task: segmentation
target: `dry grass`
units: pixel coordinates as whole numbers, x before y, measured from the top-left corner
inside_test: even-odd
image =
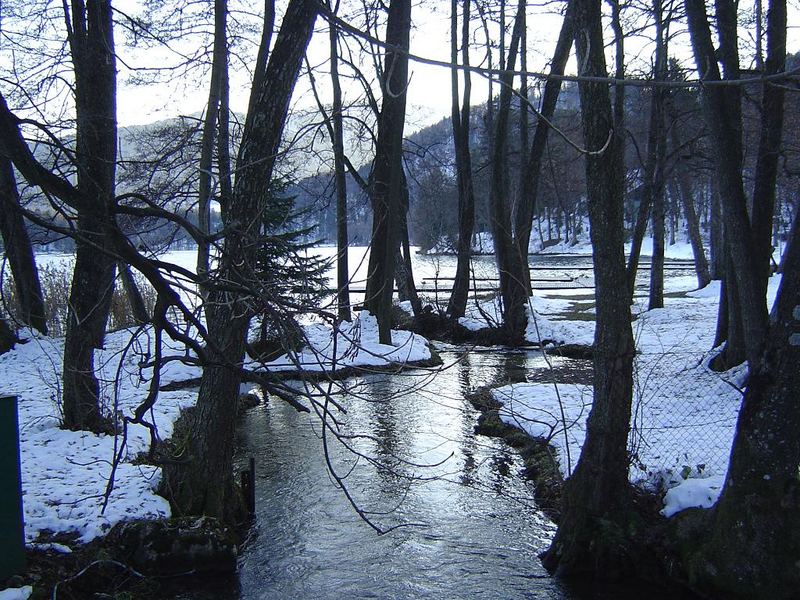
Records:
[[[38,270],[45,303],[45,312],[49,335],[54,336],[65,336],[68,313],[68,302],[72,276],[72,270],[66,265],[46,265]],[[107,329],[112,331],[132,326],[136,324],[130,304],[119,280],[116,283],[111,305]],[[0,315],[8,319],[9,324],[21,326],[19,300],[10,273],[4,269],[2,284],[2,296],[0,300]],[[133,273],[150,315],[155,304],[156,296],[155,292],[140,274]]]

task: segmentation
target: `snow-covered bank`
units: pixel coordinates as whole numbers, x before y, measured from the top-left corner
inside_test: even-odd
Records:
[[[148,449],[150,437],[146,429],[137,425],[129,426],[126,452],[115,473],[115,484],[104,512],[102,507],[115,453],[122,438],[60,429],[60,377],[63,353],[63,339],[42,337],[27,331],[28,341],[0,357],[0,386],[4,394],[18,395],[23,496],[26,541],[31,542],[44,532],[77,534],[81,542],[87,542],[103,534],[119,520],[138,518],[158,518],[170,515],[168,502],[154,492],[160,478],[160,469],[149,465],[135,465],[130,462],[137,454]],[[102,388],[102,401],[110,411],[129,415],[145,395],[148,371],[139,369],[139,355],[124,350],[131,340],[131,331],[124,330],[107,335],[105,348],[97,353],[96,364]],[[196,394],[190,391],[162,392],[151,416],[162,438],[170,437],[173,423],[182,408],[194,404]],[[171,362],[166,380],[191,376],[191,369]],[[151,343],[146,336],[138,339],[139,346]]]
[[[428,340],[416,334],[406,331],[392,330],[392,345],[379,344],[379,339],[377,319],[367,311],[361,311],[352,322],[343,322],[334,334],[330,326],[321,323],[303,326],[304,346],[299,352],[284,355],[263,365],[269,371],[291,371],[300,369],[313,372],[330,372],[357,367],[370,367],[421,362],[431,360],[432,356]],[[251,361],[248,366],[255,368],[263,366]]]
[[[638,353],[635,361],[633,422],[629,446],[633,460],[630,471],[631,482],[656,490],[667,490],[664,513],[667,517],[689,506],[711,506],[716,502],[727,467],[746,371],[742,366],[722,374],[709,370],[708,363],[714,333],[719,285],[715,283],[702,290],[690,291],[683,297],[665,299],[665,308],[646,312],[639,303],[633,308],[638,317],[633,324]],[[546,438],[557,451],[561,471],[567,477],[574,468],[585,438],[586,418],[591,407],[592,391],[589,386],[566,384],[523,383],[504,386],[493,391],[494,398],[502,404],[501,419],[533,436]],[[565,342],[584,341],[586,336],[585,323],[580,323],[570,338],[571,321],[560,321]],[[684,291],[691,288],[690,278],[669,279],[669,291]],[[768,303],[773,302],[781,278],[773,277],[769,285]]]
[[[45,337],[25,330],[21,335],[28,341],[0,357],[0,389],[4,395],[18,395],[25,534],[28,545],[45,532],[75,534],[83,544],[103,535],[117,522],[130,519],[169,517],[170,509],[166,500],[155,493],[161,474],[158,467],[131,462],[149,447],[150,437],[146,427],[129,425],[126,446],[114,476],[114,486],[104,511],[103,505],[113,461],[122,441],[121,437],[69,431],[60,428],[60,375],[62,367],[63,339]],[[95,364],[101,384],[102,402],[111,414],[130,415],[146,395],[152,372],[143,362],[154,355],[153,339],[147,328],[134,337],[132,329],[107,334],[105,348],[97,352]],[[342,329],[337,336],[336,368],[386,365],[428,360],[432,357],[426,339],[406,332],[393,332],[393,346],[378,344],[375,318],[364,315]],[[312,348],[301,351],[296,360],[280,359],[267,365],[268,369],[280,370],[301,368],[316,371],[332,368],[332,329],[319,325],[304,328]],[[169,438],[180,410],[196,403],[196,389],[162,391],[148,419],[156,425],[160,439]],[[200,368],[172,360],[162,370],[162,384],[190,380],[200,375]],[[165,341],[164,356],[184,356],[186,351]],[[250,368],[262,368],[252,362]]]
[[[528,299],[526,310],[528,322],[524,339],[531,344],[539,344],[543,342],[559,344],[567,343],[589,345],[593,344],[594,330],[594,322],[585,320],[566,320],[558,316],[569,309],[574,302],[564,299],[533,296]],[[459,319],[460,324],[471,331],[479,331],[491,326],[495,327],[500,325],[502,321],[499,297],[479,302],[470,302],[467,307],[465,316]]]

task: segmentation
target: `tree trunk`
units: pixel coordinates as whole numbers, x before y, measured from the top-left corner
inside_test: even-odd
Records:
[[[72,4],[72,31],[70,40],[75,76],[77,187],[82,199],[77,221],[76,259],[70,291],[63,364],[63,399],[64,427],[71,429],[108,430],[108,423],[102,414],[100,388],[94,373],[94,350],[103,346],[115,277],[115,260],[111,253],[109,231],[114,225],[110,211],[114,202],[117,134],[116,119],[116,77],[112,10],[110,1],[99,0],[86,3],[76,0]]]
[[[635,291],[636,279],[641,252],[641,247],[646,233],[648,222],[650,221],[651,203],[652,196],[646,188],[647,183],[641,187],[641,194],[631,242],[631,247],[626,270],[626,278],[628,291],[632,299]],[[647,182],[647,177],[645,174],[645,179]]]
[[[350,305],[348,252],[349,240],[348,232],[347,195],[347,188],[343,139],[343,117],[342,94],[339,76],[338,35],[335,25],[329,24],[330,59],[331,63],[331,79],[333,94],[333,101],[331,118],[333,134],[332,139],[334,155],[334,178],[336,198],[337,266],[337,316],[342,321],[350,321],[351,317]]]
[[[711,280],[708,263],[703,246],[699,222],[695,206],[691,183],[685,166],[679,158],[675,168],[678,187],[677,194],[680,199],[687,222],[688,231],[694,259],[698,283],[698,288],[705,288]],[[672,151],[676,152],[681,147],[677,127],[673,126],[671,132]]]
[[[124,291],[128,300],[135,322],[139,324],[143,324],[150,321],[150,317],[143,297],[137,285],[129,266],[123,262],[119,262],[117,266]]]
[[[800,405],[797,401],[797,391],[800,387],[800,308],[800,220],[795,219],[785,260],[786,267],[770,321],[769,335],[762,353],[751,367],[751,373],[740,411],[725,486],[711,517],[712,530],[696,553],[688,561],[692,583],[703,591],[729,598],[796,598],[800,583],[800,571],[796,561],[800,553],[800,486],[798,478],[800,463]]]
[[[741,316],[747,360],[755,361],[760,356],[767,329],[767,307],[759,282],[755,240],[747,210],[747,203],[742,180],[741,123],[740,95],[736,87],[705,86],[703,90],[703,104],[705,116],[712,136],[716,169],[716,180],[720,187],[726,244],[731,254],[734,271],[728,275],[735,278],[736,291],[741,307]],[[721,80],[704,3],[700,0],[684,0],[696,63],[705,81]],[[720,55],[725,66],[726,79],[738,80],[738,60],[735,5],[729,0],[717,0],[717,21],[720,40]]]
[[[447,308],[447,314],[452,320],[464,316],[467,302],[470,283],[471,246],[475,223],[475,201],[472,174],[472,161],[469,141],[471,124],[470,119],[471,78],[469,69],[463,70],[464,90],[462,105],[459,111],[458,74],[456,67],[458,55],[457,37],[457,0],[451,0],[451,61],[453,65],[451,72],[452,102],[451,119],[453,131],[458,192],[458,221],[457,264],[451,296]],[[470,0],[464,0],[462,32],[462,62],[465,67],[469,66],[469,44]]]
[[[711,224],[710,241],[711,273],[712,280],[718,280],[723,278],[725,267],[724,248],[723,224],[721,203],[718,185],[714,181],[711,185],[711,216],[710,220]]]
[[[74,270],[71,284],[64,350],[63,367],[63,393],[62,400],[64,427],[73,430],[107,431],[110,426],[103,413],[101,390],[94,372],[94,350],[103,347],[106,327],[114,288],[115,272],[115,261],[107,253],[110,249],[107,245],[107,224],[102,216],[84,215],[79,216]]]
[[[653,198],[652,223],[653,243],[652,248],[648,310],[663,308],[664,302],[663,296],[664,292],[664,270],[665,248],[665,207],[663,186],[659,186]]]
[[[631,411],[634,344],[631,327],[630,298],[626,283],[623,216],[623,161],[619,144],[622,132],[614,132],[610,98],[607,83],[583,80],[579,84],[583,131],[587,148],[593,152],[605,148],[602,153],[586,155],[586,176],[596,290],[597,309],[594,360],[594,402],[587,421],[586,440],[577,466],[565,485],[562,515],[556,535],[543,560],[545,567],[556,575],[565,576],[589,573],[598,577],[622,576],[631,557],[621,556],[614,540],[614,530],[625,526],[628,502],[628,465],[627,442]],[[575,41],[579,65],[586,65],[580,75],[607,77],[602,30],[600,0],[573,0],[575,12]]]
[[[507,141],[513,73],[521,32],[521,15],[525,9],[524,0],[520,0],[509,49],[507,63],[501,76],[502,83],[495,125],[494,144],[492,154],[492,175],[490,195],[490,218],[494,244],[495,258],[500,279],[501,311],[507,342],[512,345],[518,345],[524,342],[524,334],[527,322],[525,307],[528,296],[523,265],[513,241],[506,172],[504,166],[507,162]]]
[[[656,131],[656,147],[655,162],[653,166],[651,191],[652,197],[652,227],[653,241],[651,263],[650,291],[648,309],[663,308],[665,235],[665,208],[664,175],[666,148],[666,132],[664,120],[664,109],[666,90],[655,86],[651,92],[653,96],[653,108],[654,114],[651,122]],[[667,43],[664,33],[665,24],[663,8],[661,0],[653,0],[653,12],[656,25],[656,48],[654,76],[657,81],[666,80],[667,64]]]
[[[409,195],[406,177],[403,172],[403,192],[400,213],[400,237],[395,257],[395,275],[398,291],[398,296],[401,301],[410,301],[415,318],[422,314],[422,305],[418,295],[413,275],[413,270],[410,252],[410,244],[408,228],[408,221]]]
[[[515,216],[515,245],[521,260],[527,265],[533,218],[536,208],[541,172],[541,165],[552,121],[561,87],[561,81],[557,78],[551,78],[546,82],[536,128],[524,168],[519,202]],[[572,45],[573,32],[571,3],[567,8],[551,63],[550,73],[554,75],[563,75]],[[530,269],[523,269],[527,295],[531,294]]]
[[[650,308],[663,307],[663,269],[664,233],[663,166],[665,151],[664,105],[664,88],[654,86],[651,90],[651,100],[646,162],[644,166],[644,181],[642,187],[642,203],[637,218],[630,256],[627,267],[628,288],[632,298],[634,292],[636,276],[643,238],[645,233],[648,212],[652,223],[653,249],[651,260]],[[654,0],[652,6],[656,28],[656,40],[655,61],[653,73],[654,81],[664,81],[666,72],[667,50],[664,35],[663,10],[660,0]]]
[[[228,62],[227,47],[227,0],[214,0],[214,37],[210,89],[202,132],[199,171],[198,210],[198,229],[208,237],[210,231],[210,206],[214,191],[212,171],[212,163],[221,105],[222,86]],[[204,298],[207,294],[210,254],[210,242],[206,239],[198,242],[196,271],[200,282],[199,287]]]
[[[0,317],[0,355],[5,353],[14,348],[18,340],[12,328],[8,324],[4,318]]]
[[[19,194],[11,161],[6,157],[0,156],[0,228],[5,250],[5,254],[10,266],[21,311],[19,318],[25,324],[38,330],[43,334],[47,334],[44,301],[34,254],[19,204]]]
[[[245,296],[226,285],[211,287],[208,327],[210,341],[209,350],[214,362],[204,367],[196,408],[187,414],[180,427],[184,444],[180,460],[165,463],[162,489],[170,500],[176,514],[204,514],[230,521],[239,517],[241,505],[235,490],[231,472],[241,363],[243,358],[249,315]],[[249,270],[252,253],[258,248],[261,235],[261,212],[269,201],[270,183],[292,93],[312,31],[317,12],[315,0],[290,0],[272,54],[264,71],[255,73],[248,113],[237,160],[237,175],[231,200],[225,208],[225,220],[232,232],[226,236],[216,280],[244,284],[256,275]],[[269,19],[265,19],[265,29],[273,27]]]
[[[761,127],[753,192],[752,228],[756,249],[757,287],[760,294],[765,297],[771,270],[771,260],[773,248],[771,244],[772,222],[775,211],[776,183],[783,127],[785,89],[782,84],[765,83],[762,88],[761,109]],[[765,76],[782,72],[785,68],[787,24],[787,11],[786,0],[770,0],[767,18],[767,53],[765,65]]]
[[[725,269],[722,281],[715,348],[725,342],[725,346],[720,354],[714,359],[712,367],[721,371],[727,370],[747,360],[745,333],[744,326],[742,322],[742,309],[737,280],[731,274],[734,269],[733,262],[729,251],[726,246]]]
[[[222,68],[220,76],[220,93],[217,138],[217,147],[219,202],[220,206],[224,206],[232,196],[232,177],[230,152],[231,148],[230,127],[230,103],[229,56],[226,52],[226,60],[222,61]]]
[[[621,13],[621,5],[620,0],[608,0],[611,7],[611,25],[614,32],[615,62],[615,78],[620,81],[623,81],[625,77],[625,55],[624,51],[625,45],[625,34],[622,26]],[[622,133],[625,128],[625,96],[626,89],[624,85],[618,84],[614,86],[613,112],[615,129]],[[620,152],[623,157],[625,156],[625,137],[621,136],[621,145]]]
[[[366,290],[364,305],[377,318],[380,343],[391,344],[391,312],[394,282],[395,252],[398,243],[400,206],[403,191],[402,158],[402,147],[408,79],[408,53],[411,22],[410,13],[412,4],[407,0],[392,0],[389,7],[386,35],[387,48],[382,82],[383,104],[379,118],[376,150],[370,190],[373,212],[373,224]]]

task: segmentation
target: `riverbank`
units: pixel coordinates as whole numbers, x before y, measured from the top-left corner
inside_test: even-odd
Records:
[[[60,383],[64,339],[46,337],[27,330],[19,334],[25,341],[0,357],[0,390],[18,397],[25,539],[33,570],[10,582],[16,588],[33,585],[33,594],[51,593],[40,589],[34,574],[46,571],[69,575],[69,568],[101,552],[102,540],[116,524],[136,519],[163,520],[172,517],[168,501],[156,493],[161,477],[160,468],[140,459],[150,447],[150,432],[141,425],[128,425],[124,445],[121,435],[101,435],[61,430]],[[273,366],[276,373],[288,376],[298,364],[320,376],[335,364],[342,371],[339,376],[363,370],[399,369],[406,364],[429,364],[436,359],[426,340],[409,332],[394,332],[396,346],[377,344],[377,327],[366,314],[340,333],[334,354],[332,334],[318,326],[309,331],[307,349]],[[108,414],[129,415],[146,396],[152,372],[146,357],[155,355],[149,328],[116,331],[107,335],[104,348],[96,353],[96,369],[101,384],[103,408]],[[166,363],[160,376],[169,389],[163,390],[148,417],[161,441],[170,437],[179,414],[196,403],[196,389],[184,389],[176,384],[197,379],[201,369],[188,358],[185,350],[165,339],[162,349],[164,357],[187,358],[187,364],[175,359]],[[264,368],[251,360],[246,367],[253,369]],[[65,568],[46,567],[57,562]]]
[[[633,324],[637,349],[634,378],[635,383],[632,430],[629,443],[632,460],[630,475],[631,483],[664,498],[663,514],[668,517],[690,507],[710,507],[716,502],[726,470],[746,371],[742,366],[723,373],[710,369],[719,291],[719,282],[697,291],[692,277],[668,278],[664,309],[646,311],[641,300],[634,304],[635,320]],[[591,383],[520,381],[492,389],[492,402],[498,404],[497,416],[503,423],[551,446],[563,479],[570,475],[580,454],[585,435],[585,422],[591,408]],[[564,298],[536,299],[529,309],[529,314],[538,315],[534,328],[530,323],[525,338],[535,343],[538,332],[542,341],[585,344],[593,324],[574,319],[575,311]],[[770,280],[768,300],[771,306],[781,278],[777,275]],[[484,328],[491,322],[493,305],[488,303],[482,307]],[[582,314],[593,315],[593,307],[580,300],[571,304],[580,306]],[[559,319],[558,311],[572,318]]]
[[[693,282],[679,278],[669,280],[665,308],[649,311],[636,302],[634,328],[637,350],[634,366],[634,398],[629,450],[631,461],[629,475],[632,496],[635,500],[631,528],[619,548],[634,555],[636,567],[647,580],[681,585],[689,578],[681,572],[680,546],[694,543],[705,531],[693,525],[701,511],[714,506],[722,490],[747,372],[746,365],[718,373],[708,366],[714,354],[712,348],[719,293],[718,281],[702,290],[692,290]],[[518,449],[527,464],[531,455],[547,457],[542,470],[542,461],[534,458],[530,472],[537,485],[537,497],[558,498],[565,480],[573,473],[586,436],[586,420],[591,408],[592,384],[560,380],[541,382],[538,375],[529,373],[516,381],[482,391],[472,403],[482,411],[479,432],[499,436]],[[772,306],[781,278],[776,275],[769,283],[767,302]],[[558,518],[558,499],[555,508],[547,507]]]

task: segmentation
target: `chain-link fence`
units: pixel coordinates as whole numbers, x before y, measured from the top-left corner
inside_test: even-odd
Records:
[[[656,487],[661,487],[688,477],[699,477],[725,474],[741,400],[745,369],[741,368],[726,372],[716,372],[709,368],[709,357],[691,353],[666,352],[638,355],[636,359],[634,381],[634,397],[630,441],[632,480],[646,480]]]

